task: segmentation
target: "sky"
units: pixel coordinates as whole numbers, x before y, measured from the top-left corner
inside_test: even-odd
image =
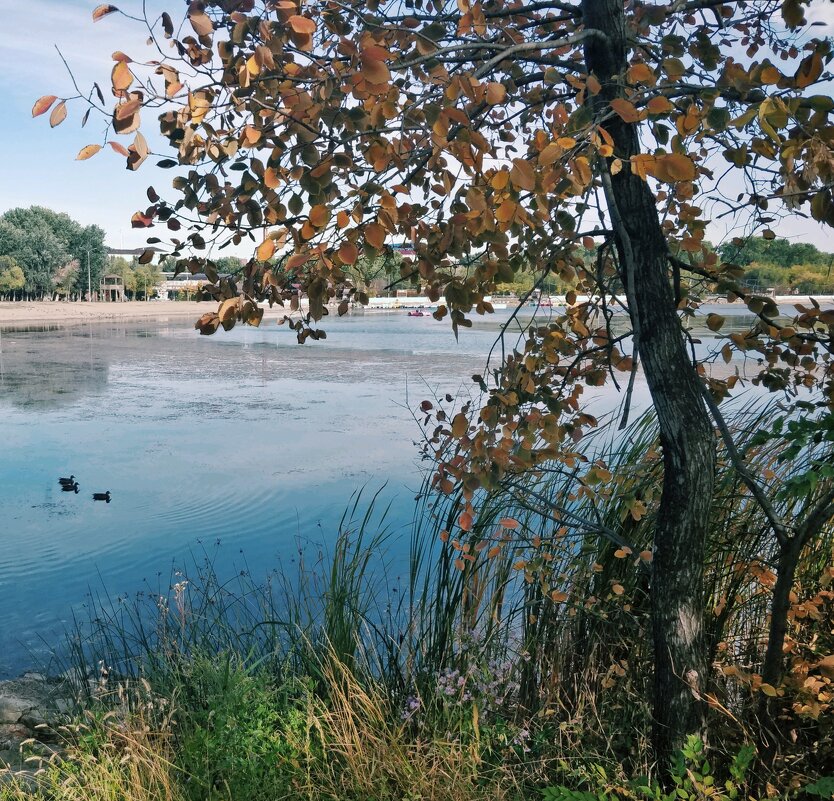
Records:
[[[152,184],[164,196],[174,174],[155,167],[151,158],[136,172],[125,170],[123,158],[107,148],[88,161],[74,160],[81,147],[102,141],[103,124],[92,115],[86,128],[81,128],[82,105],[70,106],[69,118],[52,130],[46,116],[31,118],[32,104],[41,95],[67,96],[73,94],[72,82],[55,48],[59,47],[82,90],[98,80],[108,98],[112,51],[120,49],[137,60],[152,58],[139,25],[113,13],[94,24],[90,15],[97,2],[81,0],[0,0],[5,35],[0,51],[0,212],[19,206],[42,205],[68,214],[83,224],[97,224],[105,230],[108,246],[137,248],[145,245],[149,231],[130,228],[130,216],[146,204],[145,189]],[[777,228],[777,233],[797,241],[807,241],[827,250],[834,250],[834,236],[816,222],[794,218]],[[824,24],[816,32],[834,35],[834,4],[829,0],[813,0],[809,18]],[[150,15],[168,8],[175,19],[185,10],[183,0],[146,0]],[[141,15],[142,0],[116,0],[116,5],[127,13]],[[723,233],[714,228],[710,237],[718,240]],[[125,145],[132,139],[124,136]]]

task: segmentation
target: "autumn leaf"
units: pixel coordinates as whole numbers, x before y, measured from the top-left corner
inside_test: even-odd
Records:
[[[203,36],[212,34],[214,29],[213,23],[210,17],[201,11],[196,11],[189,12],[188,17],[193,29],[198,36]]]
[[[500,527],[510,530],[518,529],[520,525],[519,521],[513,518],[505,517],[498,521]]]
[[[627,72],[627,81],[632,84],[641,83],[652,85],[656,84],[656,78],[651,68],[644,63],[639,63],[630,67]]]
[[[384,246],[385,238],[385,229],[378,223],[374,222],[367,225],[364,232],[365,239],[367,243],[379,251]]]
[[[276,247],[274,240],[267,238],[258,247],[256,251],[256,258],[262,262],[268,261],[274,255]]]
[[[38,99],[35,103],[32,109],[32,117],[36,117],[46,113],[58,98],[53,95],[46,95]]]
[[[797,88],[803,89],[811,85],[817,81],[821,75],[823,70],[823,64],[821,55],[816,51],[802,60],[795,74],[794,79]]]
[[[468,429],[468,425],[469,425],[467,417],[462,413],[458,413],[453,419],[451,428],[452,436],[458,439],[464,436]]]
[[[128,150],[124,146],[119,143],[115,141],[107,142],[113,150],[120,155],[126,157],[130,156]]]
[[[99,152],[102,148],[102,146],[97,144],[90,144],[81,149],[77,155],[76,160],[86,160],[90,158]]]
[[[66,119],[67,113],[65,101],[61,101],[58,105],[55,106],[50,115],[49,120],[50,126],[53,128],[58,126]]]
[[[502,103],[506,98],[507,93],[504,85],[497,82],[489,82],[487,85],[486,96],[486,100],[489,105],[496,105]]]
[[[130,69],[126,61],[118,61],[114,66],[111,73],[111,80],[114,93],[118,96],[124,96],[125,92],[130,86],[134,79]]]
[[[101,19],[105,16],[118,11],[119,10],[116,6],[109,4],[103,4],[98,6],[93,10],[92,15],[93,22]]]
[[[352,265],[357,261],[358,255],[358,250],[355,245],[349,242],[345,242],[339,247],[338,254],[339,258],[344,265]]]
[[[327,224],[330,218],[330,212],[327,206],[323,205],[316,205],[311,208],[309,215],[309,219],[312,225],[318,228],[322,227]]]
[[[514,217],[518,206],[514,201],[508,200],[502,203],[495,212],[495,217],[498,222],[505,223],[510,222]]]
[[[310,18],[299,15],[293,15],[289,18],[288,22],[291,28],[297,33],[305,35],[311,35],[315,33],[316,29],[316,23]]]
[[[535,172],[532,164],[527,160],[517,158],[513,160],[513,166],[510,172],[510,180],[517,189],[521,189],[534,192],[536,183]]]
[[[640,121],[644,116],[630,101],[620,98],[615,98],[610,101],[611,108],[627,123],[634,123]]]
[[[713,313],[707,314],[706,324],[709,329],[715,332],[719,331],[725,322],[725,318],[721,315]]]
[[[472,514],[467,511],[463,511],[460,515],[458,519],[458,524],[460,528],[464,531],[471,531],[474,521]]]

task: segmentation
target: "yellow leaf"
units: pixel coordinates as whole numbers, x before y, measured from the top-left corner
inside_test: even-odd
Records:
[[[576,140],[571,137],[561,137],[557,139],[557,144],[562,148],[567,150],[572,148],[576,146]]]
[[[90,158],[101,150],[103,146],[96,144],[90,144],[81,149],[77,155],[76,160],[85,160]]]
[[[133,76],[126,61],[119,61],[114,64],[111,75],[111,79],[114,93],[118,96],[123,96],[124,91],[129,88],[133,81]]]
[[[275,249],[275,242],[271,239],[265,239],[257,249],[256,254],[256,258],[260,261],[267,261],[274,255]]]
[[[762,683],[759,688],[762,693],[769,697],[776,697],[778,694],[777,690],[771,685],[767,683]]]
[[[711,313],[707,315],[706,323],[709,329],[715,332],[719,331],[725,322],[725,317],[715,313]]]
[[[463,414],[458,412],[453,419],[451,429],[453,437],[459,439],[464,436],[468,429],[468,418]]]

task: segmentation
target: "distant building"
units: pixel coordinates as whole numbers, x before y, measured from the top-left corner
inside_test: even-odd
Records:
[[[122,302],[126,300],[123,280],[121,276],[116,274],[106,274],[101,277],[100,281],[99,298],[106,302]]]

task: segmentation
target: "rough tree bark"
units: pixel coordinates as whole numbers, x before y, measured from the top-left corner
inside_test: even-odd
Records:
[[[628,157],[641,151],[637,127],[614,116],[603,124],[615,141],[615,155],[624,160],[624,168],[615,175],[605,174],[606,199],[625,285],[630,315],[642,365],[657,415],[663,454],[664,480],[655,533],[651,596],[655,669],[653,698],[655,754],[662,769],[669,765],[669,758],[690,733],[703,733],[705,706],[701,696],[709,677],[703,622],[704,598],[703,582],[705,547],[715,472],[715,443],[711,421],[702,398],[700,381],[688,354],[668,272],[668,247],[660,225],[655,199],[647,183],[629,170]],[[600,111],[617,94],[627,68],[628,44],[623,0],[581,0],[584,25],[605,35],[586,39],[585,58],[588,72],[596,75],[604,90],[591,101]]]

